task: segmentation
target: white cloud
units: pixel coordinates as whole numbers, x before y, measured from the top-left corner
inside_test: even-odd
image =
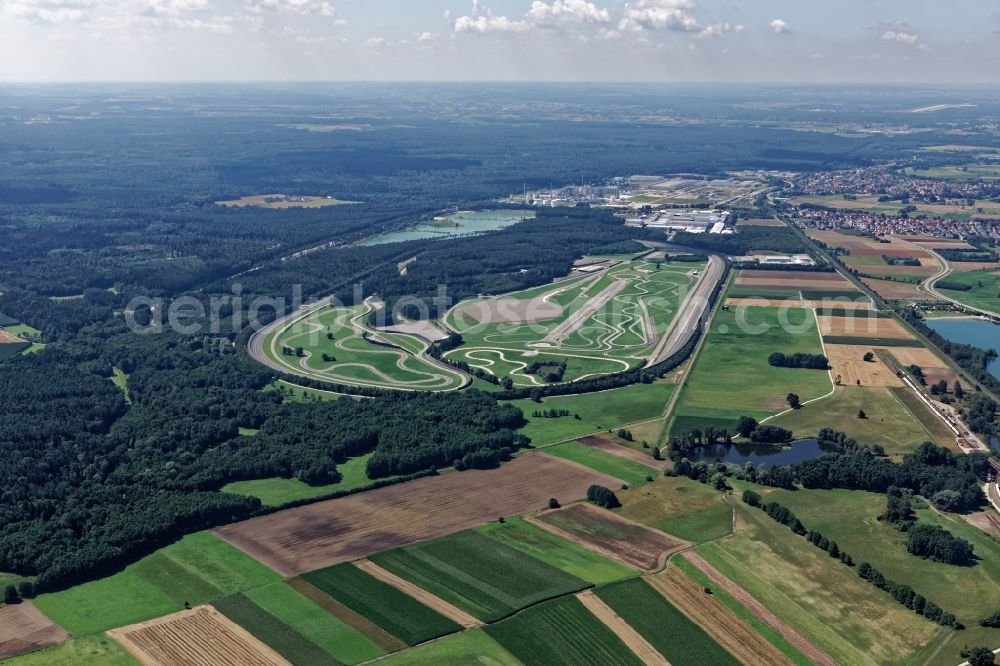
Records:
[[[672,30],[692,32],[699,29],[698,21],[689,13],[694,7],[693,0],[638,0],[626,5],[624,14],[618,25],[619,30],[638,32],[646,30]]]
[[[123,5],[124,10],[144,16],[153,17],[178,17],[184,14],[192,12],[203,11],[209,8],[208,0],[131,0]]]
[[[919,37],[915,34],[907,32],[894,30],[887,30],[882,34],[881,39],[882,41],[893,42],[906,45],[917,45],[919,42]]]
[[[436,40],[438,36],[434,33],[424,31],[426,32],[415,33],[414,37],[416,42],[421,43],[431,42]]]
[[[366,48],[379,49],[386,48],[390,45],[388,41],[383,37],[373,37],[366,40],[361,45]]]
[[[733,25],[727,22],[721,23],[711,24],[702,29],[697,36],[701,39],[718,38],[722,38],[730,33],[734,33],[738,34],[744,32],[745,28],[740,24]]]
[[[775,19],[771,21],[770,26],[771,30],[776,34],[786,34],[792,32],[791,28],[788,25],[784,20],[780,19]]]
[[[20,19],[37,23],[62,24],[84,21],[89,17],[89,10],[95,7],[93,0],[9,0],[2,3],[2,13]]]
[[[330,18],[336,17],[336,11],[334,7],[324,0],[246,0],[245,5],[247,10],[254,13],[271,12],[288,15],[307,16],[318,16]]]
[[[206,32],[214,34],[228,34],[233,32],[233,28],[232,24],[233,18],[228,16],[222,16],[218,17],[213,17],[207,20],[203,20],[196,18],[191,19],[175,18],[170,18],[169,25],[174,28]]]
[[[492,10],[485,7],[478,0],[474,0],[472,13],[455,19],[453,27],[455,32],[477,33],[481,34],[522,32],[535,29],[552,30],[571,30],[590,24],[608,24],[611,19],[608,10],[585,0],[555,0],[551,3],[535,0],[525,14],[520,19],[494,14]],[[445,17],[450,19],[450,12],[445,12]]]

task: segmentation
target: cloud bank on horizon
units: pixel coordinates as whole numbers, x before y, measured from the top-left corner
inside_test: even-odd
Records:
[[[1000,14],[991,0],[964,0],[947,6],[935,0],[842,0],[834,4],[783,0],[491,0],[423,0],[418,3],[411,0],[0,0],[0,81],[183,80],[491,80],[801,82],[996,82],[1000,74]]]

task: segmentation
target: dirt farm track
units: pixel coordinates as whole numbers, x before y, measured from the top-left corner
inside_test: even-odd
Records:
[[[500,469],[452,472],[283,511],[218,528],[214,532],[222,538],[285,576],[291,576],[482,524],[503,516],[512,516],[543,509],[552,496],[563,502],[583,498],[591,483],[617,488],[623,481],[573,463],[537,452],[528,452],[503,465]]]

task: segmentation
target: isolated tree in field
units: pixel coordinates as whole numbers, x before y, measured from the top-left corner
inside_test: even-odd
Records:
[[[755,418],[748,416],[741,416],[737,424],[736,430],[739,435],[745,438],[749,438],[752,433],[758,426],[758,422]]]
[[[22,581],[18,587],[19,594],[23,598],[33,598],[35,595],[34,583],[30,581]]]
[[[14,604],[19,603],[21,599],[16,589],[13,585],[7,585],[4,590],[3,599],[4,604]]]
[[[953,391],[956,398],[960,399],[964,398],[965,393],[964,389],[961,384],[957,379],[954,384]]]
[[[869,351],[864,354],[863,359],[866,362],[873,362],[875,358],[875,356],[873,352]]]
[[[800,409],[801,405],[800,399],[798,395],[794,393],[789,393],[786,398],[789,405],[792,409]]]
[[[867,415],[864,409],[859,409],[857,416],[860,419],[866,419]]]
[[[560,508],[560,504],[556,498],[550,498],[548,502],[548,505],[550,509],[556,509]]]
[[[587,493],[587,500],[602,507],[610,509],[619,508],[621,504],[615,493],[608,488],[597,484],[589,486]]]
[[[303,347],[300,346],[295,348],[295,356],[300,358],[304,356],[305,352]]]

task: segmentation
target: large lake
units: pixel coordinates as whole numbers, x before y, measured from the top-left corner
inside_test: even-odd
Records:
[[[924,323],[930,328],[952,342],[967,344],[983,349],[993,349],[1000,352],[1000,325],[983,319],[967,318],[945,318],[941,319],[925,319]],[[1000,357],[991,363],[988,370],[1000,380]]]
[[[743,466],[749,461],[756,467],[763,462],[768,467],[798,463],[828,454],[840,452],[838,447],[823,445],[815,439],[803,439],[794,442],[787,446],[776,446],[756,444],[748,444],[718,445],[714,447],[702,447],[697,455],[688,457],[693,461],[703,461],[710,463],[718,460]]]
[[[526,218],[533,218],[536,214],[531,210],[516,210],[502,209],[485,211],[467,211],[450,214],[432,223],[421,224],[409,229],[385,233],[365,241],[362,245],[373,245],[432,238],[445,238],[479,234],[506,228]]]

